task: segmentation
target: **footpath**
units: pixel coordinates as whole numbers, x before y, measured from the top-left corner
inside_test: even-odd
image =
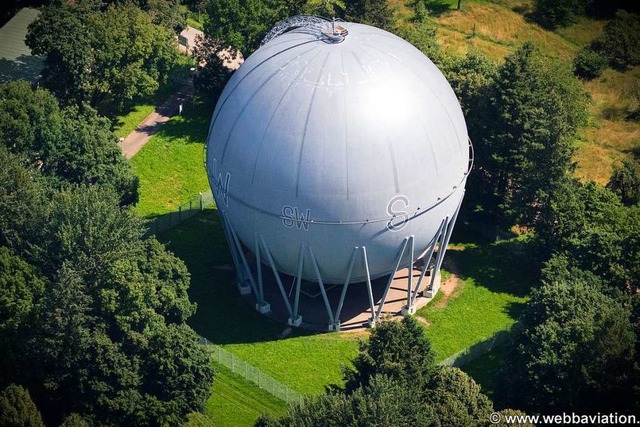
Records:
[[[122,140],[118,142],[118,145],[127,159],[132,158],[149,140],[160,128],[164,124],[172,117],[181,113],[181,107],[186,106],[192,99],[194,92],[193,79],[189,79],[180,89],[161,105],[159,106],[138,125],[135,130]]]

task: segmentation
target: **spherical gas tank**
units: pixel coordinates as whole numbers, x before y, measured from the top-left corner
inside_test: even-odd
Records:
[[[262,262],[267,262],[269,254],[279,272],[297,276],[299,268],[304,279],[317,282],[318,272],[325,283],[342,283],[351,271],[351,282],[377,277],[393,272],[403,243],[412,235],[414,255],[405,252],[402,262],[412,261],[430,246],[443,225],[452,218],[460,205],[469,168],[470,152],[466,126],[457,98],[443,75],[429,59],[411,44],[388,32],[362,24],[340,23],[341,38],[337,40],[328,32],[316,27],[294,29],[271,39],[250,56],[231,78],[220,96],[212,118],[207,144],[207,171],[219,211],[224,221],[249,252],[260,248]],[[353,261],[354,253],[365,247],[367,262]]]

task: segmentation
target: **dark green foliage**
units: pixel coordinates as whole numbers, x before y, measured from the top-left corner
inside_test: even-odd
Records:
[[[285,416],[277,421],[264,416],[256,422],[256,426],[263,427],[296,427],[333,426],[337,427],[348,426],[407,426],[426,427],[435,425],[430,418],[427,404],[419,399],[419,395],[399,382],[391,380],[384,376],[377,375],[372,377],[370,383],[366,386],[359,388],[349,395],[340,393],[332,394],[324,394],[316,398],[307,398],[303,403],[290,405]]]
[[[9,153],[5,147],[0,145],[0,189],[0,245],[5,245],[13,248],[26,246],[25,235],[29,234],[28,230],[37,214],[36,210],[41,202],[42,190],[33,180],[36,173],[24,167],[18,157]]]
[[[387,0],[345,0],[345,19],[350,22],[357,22],[370,25],[389,31],[394,30],[396,18],[394,9],[392,9]]]
[[[430,344],[422,329],[412,317],[405,317],[401,322],[383,321],[374,327],[368,342],[363,342],[358,355],[353,361],[354,369],[344,369],[345,389],[335,388],[316,398],[307,398],[302,403],[290,405],[286,415],[278,421],[264,415],[255,425],[264,427],[287,426],[394,426],[399,425],[432,427],[485,425],[488,414],[493,410],[490,400],[480,392],[480,388],[468,375],[456,368],[447,367],[435,368]]]
[[[637,205],[640,201],[640,173],[637,168],[632,162],[624,161],[622,167],[616,168],[613,172],[611,177],[607,185],[608,188],[618,196],[624,205],[628,206]]]
[[[589,80],[599,77],[607,66],[609,61],[607,57],[601,53],[594,50],[589,46],[587,46],[579,51],[577,55],[574,59],[574,64],[575,74],[580,77]]]
[[[613,192],[591,182],[583,185],[575,181],[567,181],[559,185],[552,195],[536,226],[538,244],[548,254],[564,255],[571,266],[595,274],[609,286],[633,294],[640,286],[640,211],[638,207],[625,207]]]
[[[7,264],[16,275],[8,283],[16,290],[19,268],[21,276],[29,275],[32,294],[25,291],[14,295],[13,300],[20,303],[21,310],[13,310],[14,318],[27,318],[20,325],[20,333],[10,335],[5,328],[0,329],[0,340],[16,337],[9,350],[12,364],[2,364],[1,381],[25,381],[49,422],[56,425],[73,412],[88,422],[103,425],[179,425],[188,413],[201,409],[211,389],[213,374],[207,353],[199,346],[197,336],[184,322],[196,309],[187,296],[189,275],[184,264],[154,239],[141,240],[143,228],[130,212],[119,207],[116,195],[104,187],[90,186],[55,192],[50,200],[39,207],[29,238],[30,243],[20,254],[45,274],[45,279],[38,279],[33,268],[2,250],[2,265]],[[37,285],[45,280],[44,293]]]
[[[395,29],[394,33],[407,41],[416,47],[431,60],[438,65],[442,58],[439,45],[436,36],[436,30],[430,25],[423,23],[417,23],[414,25],[402,25]]]
[[[14,82],[0,85],[0,141],[13,153],[20,155],[58,186],[65,182],[88,185],[99,184],[111,186],[120,195],[120,203],[129,205],[138,201],[138,180],[116,143],[116,138],[110,129],[110,124],[107,119],[99,117],[94,110],[88,107],[78,108],[74,106],[60,109],[54,97],[44,89],[32,90],[26,82]]]
[[[101,0],[100,10],[105,10],[111,5],[121,6],[128,3],[134,5],[139,8],[150,16],[153,23],[164,27],[171,30],[172,32],[179,33],[186,27],[186,23],[188,12],[181,7],[181,3],[189,4],[191,7],[194,1],[188,2],[182,2],[179,0]]]
[[[204,347],[199,345],[198,337],[194,331],[184,323],[170,325],[157,331],[154,335],[150,337],[146,357],[142,359],[142,369],[145,379],[141,389],[146,399],[145,405],[148,419],[163,425],[180,425],[185,420],[185,415],[193,411],[202,410],[203,405],[209,397],[213,380],[213,370],[206,365],[209,358],[207,351]]]
[[[431,376],[427,384],[426,401],[429,402],[428,412],[434,420],[434,425],[445,427],[470,426],[485,426],[489,416],[494,410],[491,402],[480,390],[480,386],[470,377],[458,368],[452,367],[439,367]]]
[[[306,2],[302,10],[303,14],[327,17],[328,18],[344,18],[345,4],[343,0],[311,0]]]
[[[44,282],[33,267],[17,256],[12,254],[9,249],[0,246],[0,339],[9,336],[13,337],[23,324],[29,320],[44,295]],[[2,348],[6,349],[10,343],[3,343]]]
[[[537,413],[558,413],[563,411],[581,413],[625,411],[637,412],[638,398],[638,372],[635,351],[635,338],[629,310],[610,297],[604,295],[595,287],[577,282],[550,281],[534,292],[531,300],[521,318],[521,330],[516,334],[514,347],[495,393],[499,405],[520,408]]]
[[[614,18],[605,25],[602,37],[593,42],[593,49],[608,57],[611,65],[616,68],[624,70],[631,66],[640,65],[640,16],[620,9],[616,14]]]
[[[91,425],[87,418],[83,417],[76,413],[73,413],[65,417],[60,427],[91,427]]]
[[[579,16],[584,15],[589,7],[591,0],[535,0],[533,14],[537,22],[549,29],[554,29],[558,27],[564,27],[577,22]]]
[[[306,2],[302,1],[282,2],[275,0],[210,0],[207,4],[207,10],[208,18],[204,25],[205,34],[212,37],[218,44],[224,47],[229,46],[240,51],[246,58],[258,48],[262,39],[275,24],[291,16],[299,14]]]
[[[412,9],[414,14],[413,19],[414,22],[419,23],[424,22],[428,15],[428,11],[424,0],[414,0],[410,5]]]
[[[152,95],[157,89],[160,82],[164,82],[175,62],[177,53],[173,32],[151,22],[151,17],[132,4],[109,6],[104,12],[97,9],[98,4],[90,2],[79,2],[75,4],[60,2],[44,8],[39,16],[29,27],[27,43],[34,54],[47,56],[41,80],[63,103],[80,105],[86,101],[94,107],[108,95],[118,105],[139,95]]]
[[[480,119],[471,119],[471,134],[474,139],[477,171],[471,176],[478,181],[475,185],[477,203],[493,215],[495,221],[502,217],[507,225],[517,224],[532,226],[550,194],[572,165],[573,141],[576,131],[586,121],[588,97],[582,86],[569,69],[556,60],[544,57],[538,49],[526,43],[518,50],[507,57],[495,78],[490,103],[475,107],[485,110]]]
[[[482,54],[471,52],[463,57],[453,57],[443,62],[441,67],[445,76],[459,99],[472,142],[481,136],[484,129],[491,125],[487,117],[487,103],[493,94],[494,84],[498,74],[498,65]]]
[[[362,386],[366,386],[375,375],[384,375],[404,383],[425,384],[433,368],[434,357],[431,346],[422,329],[414,318],[406,317],[400,322],[382,322],[374,328],[368,341],[360,343],[360,350],[353,362],[354,369],[345,369],[344,373],[345,383],[345,390],[349,393]]]
[[[187,12],[182,10],[180,0],[143,0],[141,6],[151,17],[154,24],[161,25],[179,34],[186,26]]]
[[[0,426],[7,427],[44,427],[41,415],[31,398],[28,390],[19,385],[11,384],[0,393]]]

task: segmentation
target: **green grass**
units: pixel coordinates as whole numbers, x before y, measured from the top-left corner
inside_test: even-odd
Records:
[[[142,217],[155,217],[178,209],[179,204],[186,202],[209,188],[203,161],[203,149],[213,106],[209,104],[197,103],[186,105],[182,116],[176,116],[163,126],[131,160],[131,164],[140,180],[140,199],[135,211]]]
[[[156,106],[152,99],[146,99],[144,100],[140,100],[138,104],[134,105],[126,114],[116,116],[116,126],[114,130],[115,135],[120,138],[126,138],[131,132],[135,130],[140,123],[150,114],[155,110]]]
[[[497,243],[465,243],[453,244],[447,252],[446,261],[455,265],[459,278],[458,290],[448,298],[444,307],[439,303],[444,297],[442,292],[429,304],[416,313],[430,324],[425,328],[426,334],[431,340],[438,362],[511,326],[517,319],[527,301],[530,288],[535,282],[536,272],[529,264],[523,253],[526,249],[526,241],[513,239]]]
[[[190,69],[193,65],[193,59],[185,55],[179,55],[177,63],[166,82],[160,85],[158,89],[154,94],[149,96],[139,97],[126,104],[121,110],[114,110],[115,106],[110,104],[108,101],[99,107],[101,113],[109,117],[113,117],[114,126],[113,130],[116,135],[123,138],[130,134],[145,118],[155,110],[155,108],[163,103],[184,84],[185,80],[190,78]]]
[[[348,365],[357,353],[357,340],[367,334],[313,333],[296,329],[288,338],[278,338],[285,326],[268,320],[250,307],[241,297],[235,285],[232,264],[216,210],[212,208],[206,210],[159,236],[172,252],[184,260],[191,274],[190,298],[198,304],[197,312],[188,322],[199,334],[220,345],[284,384],[304,394],[319,394],[329,385],[341,383],[341,366]],[[465,283],[458,296],[450,296],[444,308],[436,308],[438,300],[418,312],[433,324],[425,329],[440,360],[482,340],[512,324],[521,310],[535,275],[530,272],[523,254],[526,242],[518,239],[500,243],[459,243],[453,246],[447,257],[452,258],[457,267],[456,272]],[[251,385],[238,385],[223,372],[216,379],[219,388],[207,405],[207,413],[219,425],[243,425],[252,421],[267,403],[255,404],[257,410],[251,411],[246,399],[251,399]],[[493,352],[476,360],[465,368],[488,390],[492,369],[483,377],[482,370],[497,363],[491,359]]]
[[[213,425],[221,427],[252,426],[260,415],[266,413],[276,417],[284,414],[286,407],[286,403],[276,398],[222,365],[215,364],[216,371],[213,392],[206,404],[204,413],[213,421]]]
[[[198,304],[197,312],[188,322],[200,335],[232,352],[282,383],[302,393],[318,394],[324,390],[324,386],[341,382],[341,366],[347,364],[357,354],[357,337],[363,334],[315,333],[296,329],[288,338],[278,338],[286,326],[268,320],[248,305],[241,297],[235,285],[231,258],[229,254],[216,210],[208,209],[158,237],[167,244],[169,249],[186,262],[191,274],[190,298]]]

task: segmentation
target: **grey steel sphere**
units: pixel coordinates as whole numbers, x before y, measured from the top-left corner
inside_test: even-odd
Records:
[[[388,32],[362,24],[340,23],[349,32],[341,43],[332,42],[319,33],[303,28],[284,33],[263,45],[242,64],[224,88],[213,115],[207,143],[207,169],[218,208],[246,248],[252,252],[263,239],[279,271],[296,276],[302,247],[310,248],[305,254],[313,253],[324,283],[344,282],[354,248],[366,247],[371,277],[380,277],[394,270],[400,246],[406,237],[414,235],[416,255],[426,250],[445,218],[451,218],[461,202],[469,166],[469,145],[465,121],[456,96],[443,75],[429,59],[411,44]],[[316,281],[313,263],[306,259],[302,274],[304,279]],[[364,265],[358,262],[353,271],[352,282],[366,278]]]

